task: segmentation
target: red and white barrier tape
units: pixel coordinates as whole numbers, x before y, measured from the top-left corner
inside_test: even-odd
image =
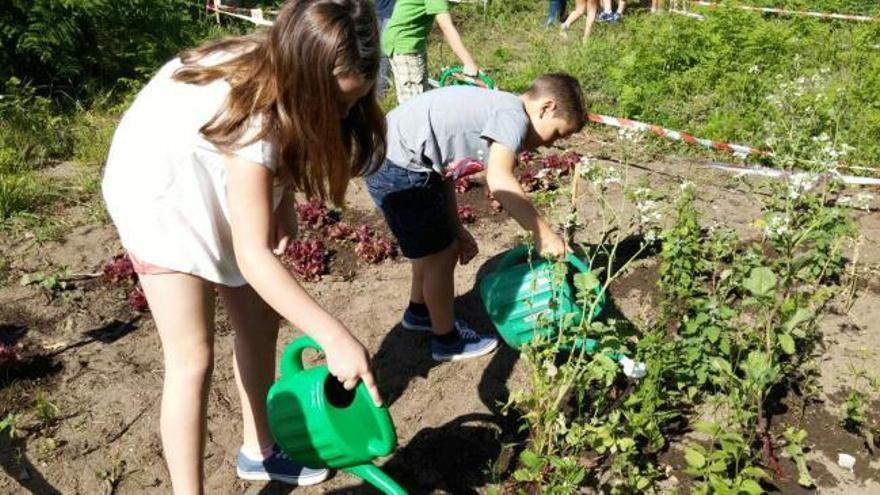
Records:
[[[717,162],[707,162],[706,167],[739,175],[755,175],[774,178],[784,178],[788,179],[792,176],[804,172],[790,172],[758,166],[754,167],[743,167]],[[880,186],[880,179],[865,177],[834,174],[826,174],[826,176],[836,178],[849,185],[872,186]]]
[[[749,155],[772,156],[769,152],[748,146],[715,141],[699,138],[687,133],[673,130],[654,125],[627,119],[589,113],[587,116],[589,121],[625,129],[631,129],[643,132],[647,131],[659,136],[679,141],[683,141],[713,149],[730,152],[737,156],[744,157]],[[747,175],[759,175],[773,177],[785,176],[786,172],[764,167],[743,167],[714,162],[710,162],[710,168]],[[880,178],[865,177],[844,175],[837,175],[845,184],[856,185],[880,186]],[[848,167],[869,170],[874,170],[867,167]]]
[[[587,117],[590,122],[603,124],[625,129],[631,129],[650,132],[656,135],[678,141],[683,141],[713,149],[730,152],[738,156],[745,157],[749,155],[754,155],[765,156],[770,154],[768,152],[748,146],[714,141],[708,139],[698,138],[688,133],[665,128],[655,125],[623,118],[612,117],[598,114],[588,113]]]
[[[781,15],[807,16],[812,17],[842,20],[846,20],[864,22],[869,22],[879,20],[875,17],[859,15],[831,13],[807,11],[795,11],[776,8],[755,7],[742,5],[735,5],[734,7],[745,10]],[[690,3],[695,5],[712,8],[718,7],[721,4],[700,0],[695,0]]]

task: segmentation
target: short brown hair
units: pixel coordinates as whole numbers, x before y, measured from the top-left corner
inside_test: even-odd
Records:
[[[568,74],[562,73],[549,73],[541,76],[534,81],[524,94],[530,98],[540,98],[544,97],[551,98],[556,104],[555,114],[576,126],[578,131],[586,124],[586,107],[581,85],[577,79]]]
[[[338,88],[335,73],[360,75],[374,82],[378,72],[380,52],[378,26],[372,5],[365,0],[287,0],[281,8],[273,26],[268,30],[245,36],[219,39],[182,53],[183,66],[174,73],[174,80],[201,85],[223,78],[231,85],[231,91],[221,109],[200,130],[204,137],[225,153],[259,139],[269,139],[280,174],[291,181],[294,187],[308,196],[341,204],[349,181],[353,176],[366,175],[382,162],[385,152],[385,119],[375,97],[375,87],[355,104],[345,119],[338,119]],[[216,65],[200,65],[202,58],[217,52],[231,52],[235,57]],[[262,116],[262,129],[253,137],[245,135],[254,116]]]

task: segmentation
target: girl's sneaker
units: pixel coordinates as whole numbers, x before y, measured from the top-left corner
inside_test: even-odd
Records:
[[[482,336],[469,327],[467,323],[460,319],[456,319],[454,325],[454,331],[458,333],[458,339],[454,342],[447,344],[440,343],[436,338],[432,339],[431,346],[432,358],[436,361],[441,362],[462,360],[482,356],[490,353],[496,349],[498,345],[498,338],[489,336]]]
[[[615,12],[611,14],[610,22],[615,23],[622,21],[623,17],[623,15],[617,12]]]
[[[305,486],[317,484],[327,479],[329,473],[328,469],[314,469],[303,466],[291,459],[276,445],[271,455],[263,460],[254,460],[240,450],[237,461],[237,474],[240,479],[260,481],[274,480],[297,486]]]
[[[602,23],[607,22],[611,22],[613,21],[614,13],[613,13],[609,11],[603,11],[602,13],[598,14],[597,18],[597,22]]]

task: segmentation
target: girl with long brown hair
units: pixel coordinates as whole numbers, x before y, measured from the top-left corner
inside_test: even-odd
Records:
[[[373,92],[380,56],[376,17],[367,0],[287,0],[269,31],[212,41],[188,51],[162,67],[138,95],[115,131],[102,185],[107,207],[138,274],[160,336],[165,364],[160,426],[165,457],[175,493],[203,493],[207,396],[213,364],[214,290],[218,290],[234,330],[234,372],[243,414],[243,442],[238,457],[237,474],[244,479],[275,479],[299,485],[323,482],[328,472],[298,466],[274,445],[266,422],[265,397],[274,378],[276,343],[280,316],[311,336],[325,349],[329,370],[350,390],[362,379],[378,405],[381,401],[369,367],[368,352],[349,330],[307,294],[277,258],[296,233],[294,191],[341,204],[350,178],[368,173],[369,164],[381,164],[385,153],[384,120]]]

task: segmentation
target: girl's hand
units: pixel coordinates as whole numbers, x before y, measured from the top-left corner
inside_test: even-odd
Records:
[[[377,407],[382,405],[382,400],[374,378],[371,372],[368,353],[364,346],[343,327],[343,331],[327,345],[322,345],[325,351],[327,364],[329,372],[341,382],[346,390],[353,390],[359,381],[362,380]]]
[[[473,77],[477,77],[479,70],[478,66],[473,63],[463,65],[463,74],[467,76]]]
[[[479,251],[477,244],[475,240],[468,230],[463,227],[459,227],[458,231],[459,253],[459,261],[461,265],[465,265],[477,255]]]

